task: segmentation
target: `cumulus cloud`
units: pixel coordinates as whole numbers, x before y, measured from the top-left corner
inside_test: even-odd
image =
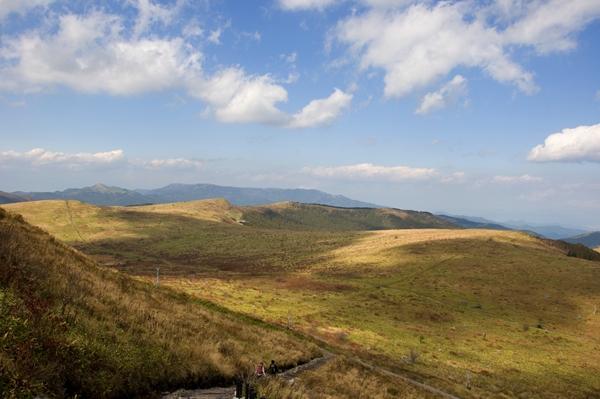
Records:
[[[61,152],[46,151],[40,148],[36,148],[26,152],[8,151],[0,152],[0,167],[5,169],[13,167],[30,167],[37,168],[41,166],[48,167],[55,167],[72,170],[95,169],[108,167],[119,168],[128,167],[141,168],[151,170],[173,170],[196,169],[204,167],[202,162],[195,160],[190,160],[182,158],[168,159],[156,159],[149,161],[144,161],[136,159],[128,159],[125,155],[123,150],[114,150],[105,152],[91,153],[84,152],[72,154]]]
[[[202,54],[187,46],[181,38],[168,39],[126,38],[120,33],[124,28],[120,17],[99,12],[94,12],[86,16],[69,14],[59,17],[58,32],[42,32],[34,30],[16,37],[3,39],[4,46],[0,50],[0,57],[8,61],[12,65],[0,71],[0,77],[5,83],[0,85],[15,91],[39,91],[46,87],[61,84],[76,90],[89,93],[105,92],[118,95],[128,95],[177,87],[194,73],[199,71]]]
[[[282,86],[275,84],[273,79],[267,75],[255,77],[247,76],[241,68],[228,68],[217,73],[210,80],[198,82],[192,94],[202,99],[210,104],[208,111],[214,114],[218,121],[228,123],[237,122],[246,123],[257,122],[274,125],[285,125],[289,119],[289,115],[278,109],[274,104],[287,101],[287,92]]]
[[[524,2],[512,0],[510,5],[521,11],[524,16],[508,27],[503,35],[507,42],[534,46],[538,52],[542,54],[554,51],[567,51],[576,47],[576,42],[573,35],[595,19],[600,15],[600,2],[593,0],[568,1],[564,0],[552,0],[541,2]]]
[[[538,162],[600,162],[600,124],[590,126],[581,126],[571,129],[567,128],[560,133],[555,133],[548,136],[543,144],[538,145],[530,151],[527,157],[527,161]]]
[[[357,179],[379,179],[396,181],[403,180],[425,180],[437,177],[439,174],[435,168],[413,168],[405,166],[399,166],[391,167],[379,166],[367,163],[349,166],[329,167],[306,167],[302,168],[301,173],[309,174],[317,177],[328,178]]]
[[[333,40],[348,46],[348,55],[355,60],[363,71],[373,68],[385,70],[384,97],[403,97],[417,89],[428,87],[437,82],[457,67],[477,67],[493,79],[504,84],[512,84],[525,94],[534,94],[539,90],[534,81],[534,73],[526,70],[511,58],[515,46],[533,47],[539,54],[570,50],[576,47],[575,34],[600,15],[600,2],[593,0],[568,1],[564,0],[531,1],[513,0],[500,0],[489,2],[454,1],[442,2],[398,0],[354,0],[367,7],[364,11],[354,8],[350,16],[339,21],[330,36]],[[309,0],[279,0],[293,9],[313,7],[321,9],[336,2]],[[425,113],[444,105],[442,92],[428,94],[417,113]],[[347,56],[339,59],[347,60]]]
[[[347,94],[336,88],[328,98],[324,99],[313,100],[299,112],[293,115],[287,114],[276,107],[277,103],[287,101],[287,91],[281,86],[276,84],[269,75],[254,77],[246,75],[242,69],[236,68],[228,68],[214,75],[210,80],[199,82],[197,87],[192,93],[210,104],[204,115],[214,114],[217,120],[226,123],[238,122],[243,123],[257,122],[292,129],[326,126],[334,122],[341,116],[342,110],[348,106],[352,98],[352,94]]]
[[[18,13],[22,15],[26,14],[30,10],[38,6],[45,7],[56,0],[2,0],[0,3],[0,21],[10,14],[13,13]]]
[[[48,90],[56,86],[65,86],[84,93],[108,93],[114,95],[131,95],[175,89],[179,89],[209,104],[205,113],[224,123],[258,123],[289,128],[304,128],[328,125],[334,122],[353,97],[336,89],[329,98],[314,100],[296,114],[289,114],[277,108],[277,104],[287,102],[288,92],[268,74],[260,76],[247,75],[242,67],[223,67],[208,75],[202,68],[203,54],[180,37],[166,38],[144,34],[150,25],[157,23],[167,24],[176,12],[180,2],[168,9],[154,4],[147,0],[130,1],[139,10],[136,26],[127,31],[127,22],[121,16],[95,11],[85,15],[67,14],[57,17],[55,21],[48,21],[46,29],[35,29],[19,35],[3,37],[3,44],[0,48],[0,89],[23,93]],[[201,31],[194,22],[183,27],[188,36],[203,35]],[[218,43],[221,30],[219,27],[207,40]],[[290,75],[288,83],[294,82],[298,75]],[[287,58],[293,63],[296,52]],[[258,40],[257,33],[252,36]]]
[[[438,91],[425,95],[419,107],[415,112],[417,114],[426,115],[436,110],[444,108],[449,108],[455,105],[462,96],[466,95],[467,89],[466,87],[467,83],[467,79],[457,74],[452,80],[441,87]]]
[[[535,182],[539,182],[544,180],[543,178],[529,175],[530,174],[525,174],[521,176],[506,176],[498,175],[494,177],[492,181],[494,182],[507,183],[514,183]]]
[[[313,100],[298,113],[292,116],[292,120],[284,127],[291,128],[304,128],[330,125],[340,117],[344,108],[348,107],[353,97],[352,94],[345,93],[336,87],[334,91],[327,99]]]
[[[425,87],[451,72],[456,66],[478,67],[482,69],[494,79],[503,83],[514,83],[525,93],[533,93],[538,90],[533,81],[533,74],[525,71],[517,64],[511,60],[504,48],[506,44],[502,35],[496,28],[487,26],[485,20],[468,18],[470,2],[440,2],[433,6],[417,3],[403,9],[388,10],[373,8],[364,13],[351,16],[337,25],[334,34],[338,41],[349,45],[351,54],[355,56],[363,70],[372,67],[384,69],[386,73],[384,93],[386,97],[401,97],[420,87]]]

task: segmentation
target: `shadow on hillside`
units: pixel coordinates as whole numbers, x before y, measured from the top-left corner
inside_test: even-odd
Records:
[[[326,254],[334,250],[353,245],[353,243],[364,238],[370,232],[306,232],[279,230],[266,230],[240,225],[201,220],[183,215],[162,214],[113,210],[103,210],[102,223],[106,230],[104,234],[94,233],[103,238],[94,240],[87,237],[85,228],[80,229],[82,234],[91,246],[78,246],[85,253],[117,256],[127,262],[120,268],[126,273],[147,275],[160,267],[162,272],[175,275],[184,275],[198,273],[244,273],[256,276],[281,273],[285,274],[307,268],[319,263]],[[111,225],[119,226],[128,225],[119,231],[111,231]]]

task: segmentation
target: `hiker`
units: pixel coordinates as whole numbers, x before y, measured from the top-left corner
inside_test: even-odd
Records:
[[[272,360],[270,365],[269,368],[270,374],[273,375],[277,374],[279,370],[278,371],[278,366],[276,364],[274,360]]]
[[[258,366],[256,372],[258,378],[259,378],[265,375],[265,371],[263,363],[261,362]]]

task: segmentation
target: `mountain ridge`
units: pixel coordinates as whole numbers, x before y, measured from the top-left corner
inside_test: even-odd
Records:
[[[81,188],[71,188],[66,190],[50,192],[26,192],[18,191],[10,194],[15,200],[11,202],[21,202],[18,200],[77,200],[99,206],[130,206],[147,204],[151,203],[158,204],[218,198],[223,198],[235,206],[256,206],[288,201],[303,203],[314,203],[324,205],[353,208],[358,207],[383,208],[383,206],[351,199],[341,195],[334,195],[319,190],[311,189],[242,188],[207,184],[189,184],[173,183],[161,188],[149,190],[140,189],[132,190],[102,184]]]
[[[452,215],[442,212],[436,212],[435,215],[446,219],[462,227],[467,228],[492,229],[497,230],[514,230],[523,231],[533,235],[549,238],[554,240],[571,238],[575,236],[588,233],[588,230],[579,229],[567,227],[556,224],[542,224],[523,222],[525,224],[513,224],[505,222],[498,222],[481,217],[477,217],[461,215]]]

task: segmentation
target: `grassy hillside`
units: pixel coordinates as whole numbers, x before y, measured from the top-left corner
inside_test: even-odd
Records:
[[[20,217],[8,215],[0,207],[0,391],[4,398],[31,398],[43,393],[53,398],[71,397],[110,398],[130,397],[154,391],[189,386],[211,386],[230,383],[234,377],[247,372],[259,361],[272,359],[289,366],[308,360],[318,353],[314,345],[294,339],[286,334],[243,322],[225,313],[212,311],[186,296],[163,287],[159,290],[148,284],[99,266],[84,255],[61,243],[43,231],[24,222]]]
[[[426,212],[409,211],[385,208],[339,208],[320,205],[287,202],[265,206],[242,208],[244,224],[250,226],[268,229],[278,229],[312,231],[347,231],[426,228],[442,228],[453,229],[458,227],[447,221]]]
[[[323,341],[352,357],[356,356],[444,390],[462,398],[598,398],[600,390],[600,314],[600,263],[567,256],[569,250],[520,232],[425,229],[364,231],[299,231],[256,228],[236,223],[246,211],[218,200],[131,208],[100,208],[74,202],[51,202],[35,207],[28,203],[9,205],[32,222],[43,226],[65,241],[107,262],[119,261],[115,268],[151,282],[158,266],[166,285],[228,308],[284,326],[291,320],[294,330]],[[472,390],[466,390],[466,372],[471,373]],[[411,362],[411,353],[420,354],[416,363]],[[360,378],[360,369],[347,370]]]

